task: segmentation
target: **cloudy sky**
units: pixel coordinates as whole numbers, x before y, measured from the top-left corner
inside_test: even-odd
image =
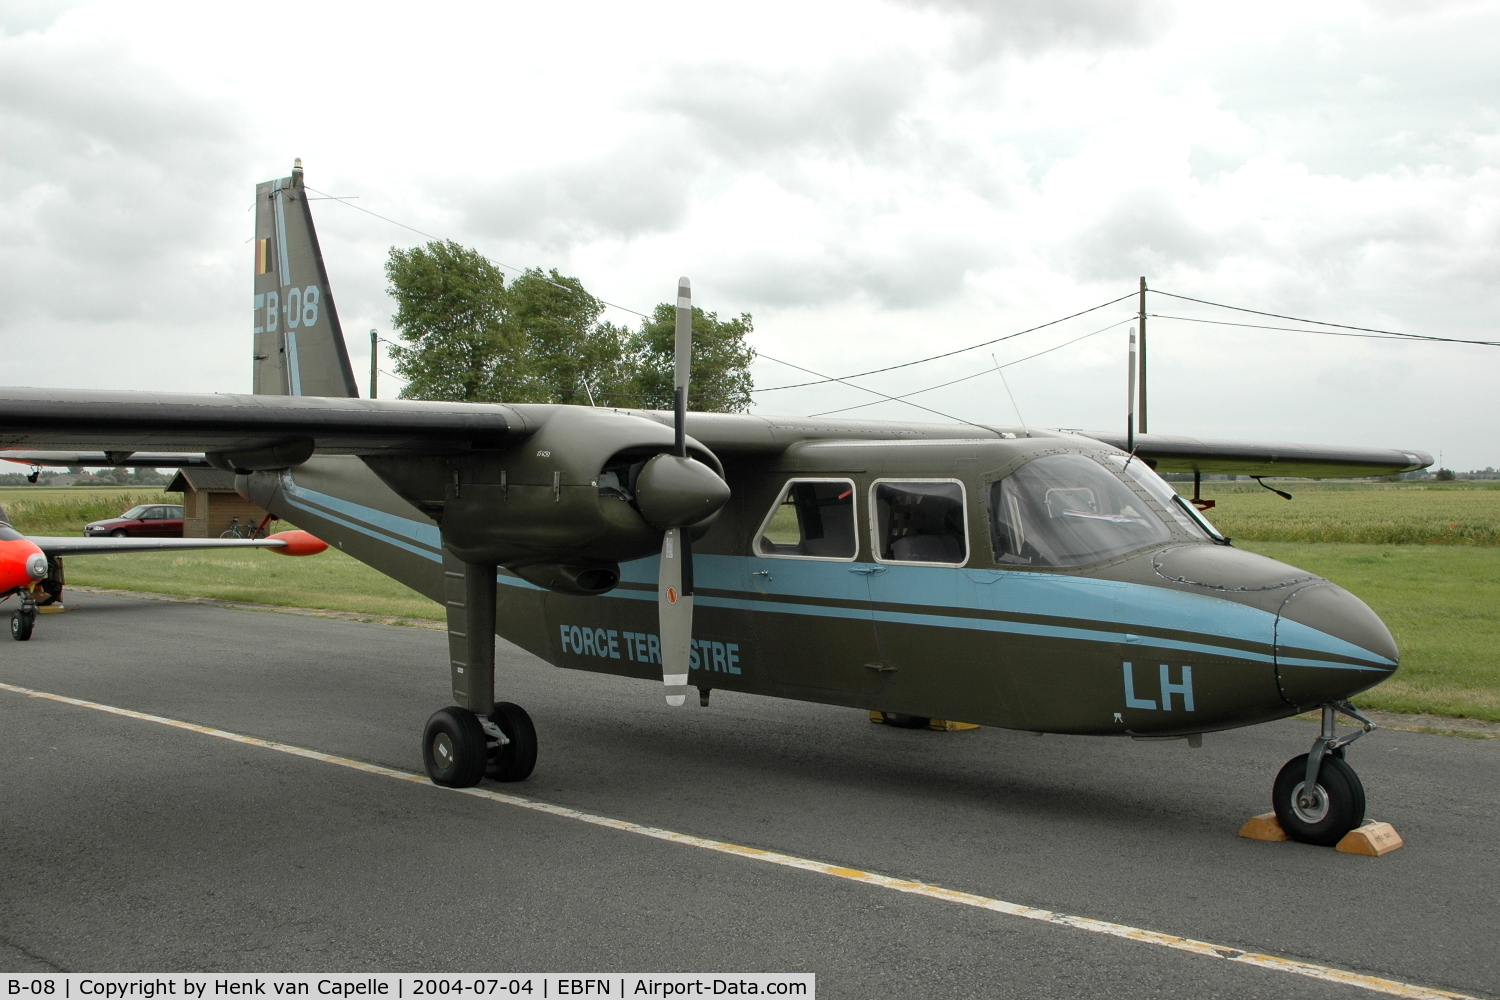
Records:
[[[192,4],[0,0],[0,333],[5,383],[65,387],[249,391],[252,188],[303,158],[309,185],[432,234],[461,241],[508,265],[558,267],[607,300],[640,311],[671,297],[679,273],[692,276],[698,303],[725,314],[753,313],[761,389],[809,380],[771,357],[832,376],[861,372],[987,341],[1132,292],[1142,274],[1153,288],[1278,313],[1416,333],[1500,341],[1500,3],[1399,0],[1210,4],[1149,0],[914,0],[879,3],[632,4]],[[1424,448],[1459,470],[1500,464],[1500,348],[1351,339],[1153,319],[1150,323],[1152,431]],[[960,419],[1015,424],[1017,411],[991,367],[1002,363],[1023,419],[1032,425],[1121,429],[1124,424],[1127,318],[1133,301],[1013,340],[860,381],[892,396],[979,375],[912,400]],[[314,209],[356,371],[367,370],[367,329],[393,335],[381,266],[390,247],[420,242],[414,233],[329,200]],[[758,394],[760,413],[820,413],[878,399],[855,388],[827,385]],[[1155,297],[1154,313],[1233,320],[1234,314]],[[942,419],[885,401],[848,416]],[[1109,326],[1105,332],[1016,365],[1011,363]]]

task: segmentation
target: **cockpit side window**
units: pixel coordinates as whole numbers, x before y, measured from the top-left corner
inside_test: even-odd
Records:
[[[875,482],[871,490],[872,524],[875,558],[881,562],[957,565],[967,563],[968,551],[964,488],[959,481],[883,481]]]
[[[776,557],[852,561],[858,554],[854,491],[854,482],[842,479],[796,479],[788,482],[757,533],[755,551],[758,555]]]
[[[1003,564],[1061,567],[1084,565],[1112,558],[1171,539],[1172,535],[1164,520],[1142,497],[1096,461],[1079,454],[1041,456],[990,486],[990,525],[996,561]]]

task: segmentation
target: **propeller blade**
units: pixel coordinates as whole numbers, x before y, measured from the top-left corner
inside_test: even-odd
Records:
[[[674,707],[684,705],[687,692],[692,639],[692,567],[691,546],[687,527],[672,526],[665,531],[659,573],[658,602],[663,681],[667,705]],[[674,375],[674,456],[680,461],[687,458],[685,422],[691,363],[692,307],[690,281],[684,276],[679,281],[676,307]]]
[[[685,429],[686,406],[689,387],[692,349],[691,336],[692,311],[690,281],[682,276],[679,280],[675,321],[674,418],[675,454],[680,457],[687,456]]]
[[[667,704],[674,707],[683,705],[687,694],[692,636],[693,612],[691,552],[688,531],[684,528],[672,528],[665,531],[659,577],[659,623],[664,690]]]

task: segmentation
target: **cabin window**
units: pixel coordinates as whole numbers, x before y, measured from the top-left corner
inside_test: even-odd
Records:
[[[878,481],[872,488],[872,526],[876,559],[881,562],[956,565],[966,563],[968,553],[964,489],[960,482],[954,480],[928,481]]]
[[[762,556],[852,561],[857,553],[854,484],[850,479],[797,479],[787,483],[756,536],[755,552]]]
[[[1171,538],[1171,533],[1159,514],[1149,507],[1144,499],[1099,463],[1078,453],[1038,457],[990,486],[990,522],[995,555],[998,563],[1058,567],[1085,565],[1116,557]]]

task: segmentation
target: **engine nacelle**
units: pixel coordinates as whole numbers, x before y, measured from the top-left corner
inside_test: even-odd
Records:
[[[441,524],[444,545],[464,562],[504,565],[535,584],[568,593],[597,593],[613,567],[608,589],[618,580],[618,563],[659,553],[663,534],[642,515],[635,488],[649,461],[673,448],[673,430],[653,421],[609,410],[559,405],[547,416],[538,430],[522,442],[505,449],[440,456],[369,456],[365,463],[392,488]],[[723,468],[711,451],[690,440],[689,455],[713,474],[712,498],[695,509],[705,512],[688,528],[695,537],[709,529],[729,494],[722,484]]]

